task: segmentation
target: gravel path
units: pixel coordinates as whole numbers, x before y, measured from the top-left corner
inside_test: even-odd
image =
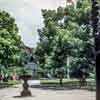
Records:
[[[91,92],[86,90],[80,90],[76,89],[70,90],[55,90],[45,89],[47,90],[38,88],[32,88],[30,89],[33,95],[32,97],[25,97],[27,98],[17,97],[20,95],[20,91],[22,90],[21,86],[20,86],[16,88],[10,88],[0,89],[0,100],[95,100],[95,92]]]

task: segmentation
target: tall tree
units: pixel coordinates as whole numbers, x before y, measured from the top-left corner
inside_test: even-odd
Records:
[[[92,61],[93,53],[92,49],[94,48],[94,41],[92,33],[92,27],[90,26],[89,19],[90,21],[91,4],[90,0],[86,0],[82,1],[83,0],[78,0],[76,10],[72,5],[64,7],[66,8],[60,7],[56,10],[58,11],[52,10],[42,10],[42,12],[44,20],[44,28],[41,30],[39,30],[40,41],[37,47],[36,54],[40,64],[44,68],[49,66],[49,68],[57,68],[61,67],[66,66],[68,57],[71,57],[71,63],[71,64],[76,63],[75,67],[76,66],[80,66],[83,63],[89,64],[94,63],[90,61]],[[78,60],[75,60],[76,58]],[[74,59],[74,62],[72,62],[73,61]]]
[[[6,67],[10,64],[13,63],[14,57],[16,54],[16,53],[20,51],[20,47],[21,39],[19,35],[18,34],[18,28],[16,24],[15,23],[14,17],[13,19],[10,15],[10,14],[4,11],[0,10],[0,63],[5,65]]]

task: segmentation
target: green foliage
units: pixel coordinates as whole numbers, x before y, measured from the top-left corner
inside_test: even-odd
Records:
[[[67,64],[67,58],[69,57],[73,58],[70,61],[70,66],[80,66],[80,64],[84,64],[85,63],[89,65],[89,64],[93,64],[93,51],[92,51],[94,47],[94,39],[92,33],[92,28],[89,21],[90,19],[91,8],[91,4],[90,0],[79,0],[77,4],[77,8],[75,9],[71,6],[67,6],[66,8],[60,7],[56,10],[58,11],[52,10],[42,10],[42,14],[44,19],[44,23],[45,27],[40,30],[38,30],[40,41],[37,46],[35,54],[41,68],[50,70],[51,69],[55,69],[61,67],[65,67]]]
[[[57,80],[40,80],[41,84],[59,84],[59,79],[55,79]],[[73,79],[74,80],[68,79],[63,79],[63,83],[68,84],[72,84],[79,83],[79,80]]]
[[[1,11],[0,9],[0,63],[1,63],[7,67],[8,65],[14,63],[14,58],[15,60],[14,56],[15,58],[16,53],[20,52],[21,49],[20,48],[21,39],[19,35],[18,34],[18,28],[16,24],[15,23],[14,17],[13,19],[10,15],[10,14],[4,11]]]
[[[19,73],[20,77],[22,75],[28,75],[32,76],[32,70],[28,68],[24,67],[20,69]]]

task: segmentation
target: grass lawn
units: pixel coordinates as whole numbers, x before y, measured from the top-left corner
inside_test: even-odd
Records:
[[[54,79],[50,80],[40,80],[41,82],[41,84],[59,84],[59,79]],[[75,79],[63,79],[63,83],[72,83],[79,82],[79,80]]]
[[[63,79],[63,86],[71,87],[75,86],[73,87],[80,87],[80,81],[77,79]],[[55,79],[51,80],[40,80],[42,86],[49,86],[47,87],[52,86],[59,86],[60,84],[59,83],[59,79]],[[87,85],[85,87],[90,90],[95,90],[96,89],[96,85],[95,80],[87,79]]]
[[[20,81],[9,80],[8,82],[0,82],[0,88],[11,87],[12,87],[17,84],[20,84],[22,82]]]
[[[42,85],[55,86],[59,86],[59,79],[54,79],[52,80],[40,80],[41,84]],[[65,85],[70,86],[77,85],[78,87],[79,83],[80,85],[79,80],[75,79],[63,79],[62,84],[63,82],[63,86],[67,86]]]

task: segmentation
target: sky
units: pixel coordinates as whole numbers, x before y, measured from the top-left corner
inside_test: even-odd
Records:
[[[59,6],[65,6],[66,2],[65,4],[66,0],[0,0],[0,9],[2,9],[8,12],[8,14],[9,12],[11,16],[14,17],[16,22],[15,22],[18,26],[19,30],[19,34],[21,35],[22,40],[26,46],[33,47],[35,47],[37,42],[38,42],[38,38],[39,38],[37,33],[37,29],[42,27],[43,25],[43,19],[41,13],[41,9],[55,9]]]

